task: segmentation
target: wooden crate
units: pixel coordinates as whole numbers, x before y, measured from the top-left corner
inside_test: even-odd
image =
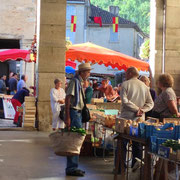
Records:
[[[127,124],[127,119],[121,118],[116,118],[115,131],[121,133],[125,133],[126,128],[125,128]]]
[[[35,107],[35,101],[27,101],[26,103],[25,101],[25,106],[28,107]]]
[[[36,98],[31,96],[26,96],[25,98],[25,102],[35,102],[36,100]]]
[[[105,100],[101,98],[101,99],[96,98],[92,98],[91,101],[92,104],[97,103],[103,103],[104,101]]]
[[[23,123],[23,127],[35,127],[36,115],[36,110],[35,101],[36,101],[35,97],[25,97],[25,103],[24,116]]]
[[[175,123],[176,125],[180,125],[180,118],[163,118],[163,122],[164,124],[167,123]]]

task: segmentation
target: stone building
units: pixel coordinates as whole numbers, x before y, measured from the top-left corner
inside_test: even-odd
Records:
[[[10,0],[6,1],[4,0],[0,0],[0,49],[10,49],[14,48],[25,49],[30,49],[31,44],[36,30],[36,0],[25,0],[27,1],[17,0],[18,1]],[[26,68],[29,79],[28,80],[28,84],[33,84],[34,82],[34,74],[31,72],[34,72],[34,63],[28,63]],[[15,62],[9,62],[11,71],[16,71],[15,64]],[[25,66],[25,63],[21,63],[22,66]],[[23,71],[20,73],[24,73],[24,69]]]
[[[180,78],[180,64],[179,66],[180,58],[180,22],[178,18],[180,14],[180,0],[151,0],[151,18],[150,41],[150,63],[153,77],[156,79],[157,76],[162,73],[169,73],[173,76],[175,80],[174,89],[177,95],[180,96],[180,84],[179,86]]]

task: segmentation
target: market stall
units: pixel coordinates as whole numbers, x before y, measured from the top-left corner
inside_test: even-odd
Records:
[[[162,123],[158,119],[149,117],[147,121],[145,121],[139,118],[135,121],[124,119],[119,116],[118,110],[112,110],[98,109],[96,105],[89,105],[91,116],[90,124],[91,138],[92,144],[94,148],[94,155],[97,156],[96,149],[100,146],[103,150],[103,157],[105,157],[105,151],[109,142],[110,137],[107,132],[109,131],[111,135],[111,148],[114,149],[117,147],[117,160],[116,162],[114,179],[118,179],[118,173],[119,165],[121,165],[121,179],[130,179],[133,175],[132,170],[129,170],[129,166],[132,158],[132,142],[137,142],[141,144],[142,150],[142,158],[140,161],[140,165],[137,169],[139,179],[155,179],[160,176],[160,172],[166,171],[167,176],[177,177],[173,179],[179,179],[179,172],[178,168],[180,164],[180,142],[177,140],[180,139],[180,118],[164,118]],[[127,148],[127,157],[126,161],[123,161],[123,156],[124,152],[123,141],[128,141]],[[168,162],[173,163],[173,171],[168,172]],[[117,141],[117,146],[114,146],[114,141]]]

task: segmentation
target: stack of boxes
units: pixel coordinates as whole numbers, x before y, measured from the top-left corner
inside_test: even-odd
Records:
[[[23,121],[23,127],[31,127],[35,128],[36,113],[35,98],[36,97],[25,97],[24,109],[23,118],[24,118]]]

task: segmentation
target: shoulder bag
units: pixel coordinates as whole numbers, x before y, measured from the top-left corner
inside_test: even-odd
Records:
[[[84,106],[82,110],[82,123],[86,123],[87,122],[91,119],[89,110],[86,105],[84,94],[81,86],[81,91],[83,99],[84,105]]]

